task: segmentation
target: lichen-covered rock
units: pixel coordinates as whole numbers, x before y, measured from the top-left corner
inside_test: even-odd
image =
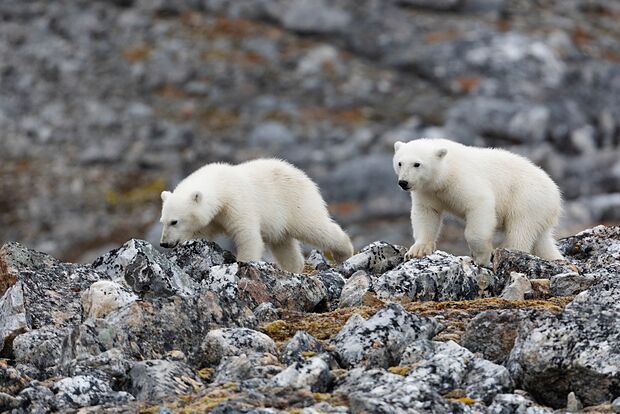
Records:
[[[507,300],[524,300],[527,295],[532,295],[532,285],[530,281],[524,274],[516,272],[511,272],[509,281],[507,285],[501,293],[500,298]]]
[[[32,379],[15,367],[12,367],[5,364],[0,364],[0,392],[10,395],[16,395],[23,389],[24,389],[31,380]]]
[[[193,279],[198,282],[206,278],[212,266],[235,263],[236,259],[232,253],[223,249],[216,243],[203,240],[189,240],[181,243],[173,249],[166,252],[166,256],[170,261],[178,266]]]
[[[253,311],[254,314],[258,323],[264,323],[273,321],[279,319],[279,313],[276,307],[270,302],[264,302],[257,306]]]
[[[39,384],[40,383],[34,383],[22,390],[17,396],[23,400],[23,413],[47,413],[56,409],[55,399],[55,395],[49,388]]]
[[[13,343],[13,354],[16,362],[31,365],[41,370],[45,370],[58,364],[60,360],[63,341],[70,332],[72,328],[59,328],[51,326],[41,328],[30,331],[16,337]]]
[[[226,356],[237,356],[243,354],[257,354],[270,353],[275,355],[277,352],[275,343],[270,337],[260,332],[245,328],[225,328],[209,331],[201,345],[201,351],[204,363],[211,366],[219,364],[222,358]]]
[[[499,279],[488,269],[475,265],[470,257],[456,257],[441,251],[437,251],[430,255],[405,262],[393,270],[383,273],[373,284],[373,289],[380,299],[401,298],[426,301],[466,300],[497,295],[502,291],[506,281]]]
[[[234,382],[251,382],[265,386],[268,385],[268,381],[283,370],[284,368],[274,355],[267,353],[261,354],[251,353],[249,354],[243,354],[236,356],[226,356],[222,358],[213,375],[213,383],[220,384],[224,384]]]
[[[505,367],[476,356],[471,352],[452,341],[444,342],[439,342],[427,340],[418,340],[407,346],[403,353],[400,364],[413,366],[407,377],[421,383],[427,384],[433,389],[443,394],[451,390],[462,389],[466,394],[470,398],[490,403],[496,394],[512,391],[513,385],[509,372]]]
[[[345,284],[345,278],[338,272],[329,268],[328,270],[319,271],[315,276],[323,285],[326,291],[326,298],[316,306],[315,310],[320,312],[323,311],[336,309],[338,306],[338,302],[343,288]]]
[[[492,310],[484,311],[475,316],[468,324],[460,340],[461,345],[475,353],[479,353],[486,359],[498,364],[503,364],[508,358],[514,346],[515,341],[519,331],[526,332],[533,327],[534,321],[545,316],[549,316],[552,314],[547,311],[529,310],[518,310],[508,309],[500,311]]]
[[[95,377],[110,384],[115,389],[125,388],[128,379],[128,375],[135,362],[134,360],[130,359],[118,348],[113,348],[95,355],[85,354],[81,354],[79,357],[65,361],[59,368],[59,372],[67,376],[90,376]]]
[[[0,300],[0,344],[7,355],[11,353],[12,341],[17,335],[28,330],[51,326],[61,328],[81,322],[80,292],[99,280],[107,277],[86,265],[63,263],[47,255],[26,248],[17,243],[6,243],[0,250],[0,292],[4,295]]]
[[[106,274],[115,281],[123,281],[135,292],[144,296],[170,296],[175,294],[181,296],[190,296],[196,291],[196,284],[181,267],[153,248],[147,241],[132,239],[119,248],[111,251],[95,260],[92,265],[94,269]]]
[[[63,379],[55,383],[51,389],[55,393],[54,404],[58,410],[66,410],[74,408],[84,407],[109,403],[124,403],[135,399],[130,394],[120,391],[115,391],[106,383],[94,377],[88,376],[78,376]]]
[[[511,414],[515,413],[536,414],[550,414],[554,412],[554,410],[539,405],[530,399],[522,395],[516,394],[497,394],[494,398],[492,404],[488,407],[487,414]]]
[[[192,369],[184,363],[178,361],[156,360],[147,360],[135,363],[129,372],[129,377],[131,384],[129,390],[132,395],[138,400],[151,402],[159,401],[169,397],[178,396],[200,391],[204,388],[202,381],[198,378]]]
[[[398,365],[403,351],[408,344],[417,339],[430,339],[439,331],[441,326],[433,319],[409,313],[400,304],[389,304],[366,321],[356,313],[352,316],[338,334],[330,341],[334,344],[340,364],[346,368],[361,366],[386,368],[391,366]]]
[[[339,269],[343,276],[348,277],[357,271],[362,270],[375,275],[379,275],[384,273],[389,270],[393,269],[404,261],[404,256],[407,250],[405,247],[391,244],[382,241],[375,242],[363,248],[360,252],[343,262]]]
[[[325,256],[320,250],[313,249],[305,260],[306,266],[309,266],[311,269],[321,271],[327,270],[331,268]]]
[[[323,353],[326,351],[322,343],[311,335],[304,331],[297,331],[293,337],[285,344],[281,351],[280,359],[286,364],[292,364],[296,362],[302,362],[306,359],[304,355],[308,355],[309,352],[313,355]]]
[[[262,262],[250,262],[248,263],[236,263],[228,265],[214,266],[207,277],[203,282],[203,288],[213,292],[223,299],[244,303],[252,309],[264,302],[271,302],[278,308],[302,311],[311,311],[321,303],[326,301],[327,291],[323,283],[316,276],[290,273],[283,271],[271,264]]]
[[[410,412],[419,413],[453,413],[453,407],[435,390],[426,383],[418,381],[379,369],[366,370],[362,368],[348,370],[347,374],[337,380],[334,393],[345,396],[349,399],[350,410],[354,413],[405,413]]]
[[[314,392],[327,392],[333,381],[333,375],[330,370],[329,364],[321,356],[314,356],[302,362],[296,362],[272,378],[274,385],[282,387],[307,388]]]
[[[529,279],[549,279],[553,276],[562,273],[570,272],[576,270],[566,261],[561,260],[551,261],[547,261],[532,255],[517,251],[504,249],[496,249],[493,254],[493,270],[500,279],[506,281],[510,280],[510,274],[513,272],[522,273]]]
[[[567,273],[563,273],[552,276],[550,280],[550,294],[554,296],[573,296],[589,288],[599,280],[599,276],[595,274],[580,274],[576,272],[569,272]]]
[[[81,298],[84,319],[93,318],[100,318],[104,317],[111,312],[116,310],[138,299],[138,296],[128,289],[116,282],[109,280],[103,280],[94,283],[82,293]]]
[[[339,307],[352,307],[361,305],[364,294],[368,292],[370,289],[372,281],[370,276],[364,270],[360,270],[351,275],[350,279],[347,279],[341,293],[339,303]]]
[[[538,401],[556,408],[564,407],[568,394],[572,391],[586,405],[593,405],[612,399],[620,388],[620,284],[618,280],[606,280],[578,295],[559,315],[541,318],[533,329],[523,335],[519,335],[507,365],[521,387],[530,392]]]
[[[282,15],[277,15],[284,27],[302,33],[329,33],[338,32],[344,30],[351,20],[351,16],[347,12],[332,4],[323,0],[292,0],[285,9]]]

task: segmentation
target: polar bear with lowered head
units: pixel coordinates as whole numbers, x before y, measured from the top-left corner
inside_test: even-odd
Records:
[[[304,173],[290,164],[276,159],[260,159],[236,165],[221,163],[207,164],[182,180],[172,192],[165,191],[160,194],[163,202],[161,218],[163,229],[160,245],[169,249],[186,240],[205,237],[211,240],[220,233],[232,237],[237,249],[237,258],[241,261],[260,261],[267,243],[280,268],[293,272],[301,272],[304,264],[300,241],[331,251],[337,261],[342,261],[353,255],[353,247],[348,236],[330,217],[324,201],[316,184]]]
[[[501,149],[469,147],[446,139],[419,139],[405,143],[396,141],[393,162],[399,185],[402,189],[411,193],[412,203],[411,218],[415,242],[408,252],[406,258],[424,256],[435,251],[443,213],[448,212],[465,220],[465,237],[476,263],[489,266],[493,248],[492,241],[496,230],[503,230],[505,236],[503,247],[528,252],[548,260],[563,259],[553,240],[553,230],[561,213],[561,195],[557,186],[544,171],[525,158]]]

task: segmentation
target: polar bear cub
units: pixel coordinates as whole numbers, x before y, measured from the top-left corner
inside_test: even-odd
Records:
[[[292,272],[301,272],[305,263],[299,241],[309,243],[332,252],[336,260],[343,261],[353,254],[353,247],[348,236],[330,217],[325,203],[316,184],[303,172],[286,162],[274,159],[260,159],[236,165],[221,163],[207,164],[181,181],[173,192],[163,191],[161,195],[163,203],[160,221],[163,225],[160,246],[170,248],[185,240],[204,237],[212,239],[219,234],[230,235],[236,244],[238,261],[260,261],[267,243],[280,268]]]
[[[469,147],[446,139],[418,139],[407,143],[395,142],[393,163],[400,188],[411,193],[412,204],[411,217],[415,242],[406,255],[407,259],[431,254],[435,249],[443,213],[448,212],[466,220],[465,237],[476,263],[489,266],[493,247],[492,240],[496,230],[503,230],[505,237],[503,247],[531,253],[548,260],[563,259],[553,239],[553,230],[561,213],[561,195],[557,186],[545,172],[525,158],[501,149]]]

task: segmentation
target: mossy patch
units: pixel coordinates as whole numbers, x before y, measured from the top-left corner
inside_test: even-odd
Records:
[[[394,366],[396,367],[391,367],[387,370],[391,373],[403,376],[407,376],[410,371],[411,371],[412,367],[408,366]]]
[[[159,195],[165,188],[165,180],[158,178],[135,187],[126,190],[122,189],[115,189],[107,191],[105,195],[106,203],[112,207],[131,207],[144,204],[158,199]]]
[[[571,301],[573,297],[556,297],[544,300],[534,300],[510,301],[497,298],[488,298],[464,301],[426,302],[412,302],[403,304],[406,310],[413,313],[431,317],[441,315],[446,329],[435,338],[439,340],[454,340],[458,342],[468,322],[480,312],[488,310],[519,309],[533,309],[548,310],[555,313],[559,312]],[[304,313],[284,310],[280,311],[282,319],[262,325],[260,329],[274,340],[280,342],[288,340],[299,330],[305,331],[319,340],[329,340],[339,332],[351,316],[356,313],[368,319],[384,306],[382,302],[378,301],[366,301],[364,306],[340,309],[324,313]]]

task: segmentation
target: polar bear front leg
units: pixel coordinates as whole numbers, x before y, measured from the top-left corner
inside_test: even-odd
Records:
[[[261,260],[264,250],[264,243],[261,236],[260,229],[258,228],[249,227],[235,233],[232,236],[236,246],[237,252],[237,260],[244,262]]]
[[[409,260],[415,257],[421,257],[433,253],[436,248],[436,241],[441,225],[441,213],[431,208],[425,206],[414,202],[411,214],[412,225],[415,242],[406,254],[404,260]]]
[[[475,263],[484,266],[490,266],[491,262],[491,255],[493,248],[492,242],[496,227],[497,222],[494,203],[493,201],[486,200],[466,215],[466,219],[465,238],[468,244]]]

